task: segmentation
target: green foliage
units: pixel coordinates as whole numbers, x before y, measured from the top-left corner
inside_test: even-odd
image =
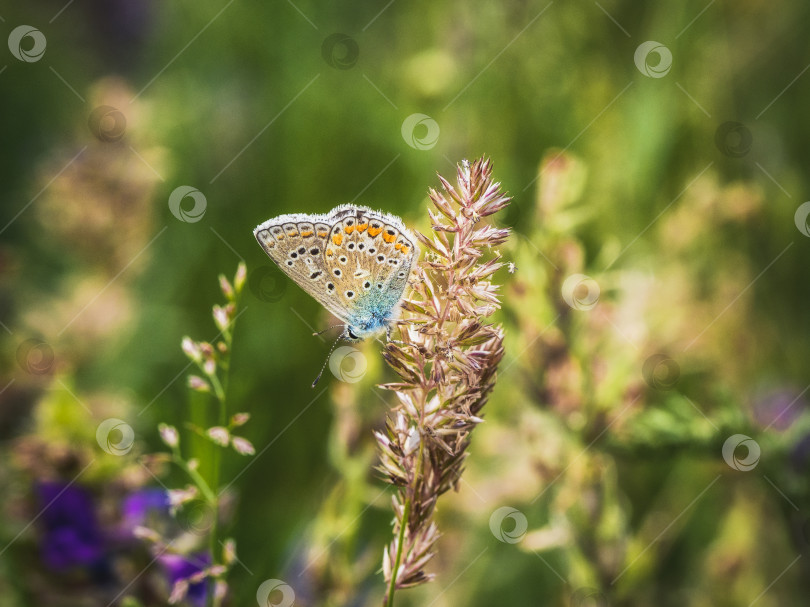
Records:
[[[42,570],[32,484],[41,478],[70,478],[91,460],[85,481],[111,512],[130,488],[155,483],[136,457],[159,449],[158,423],[211,425],[186,390],[182,335],[214,339],[209,306],[220,299],[215,278],[245,260],[249,274],[233,339],[227,402],[252,416],[244,435],[257,447],[254,458],[222,457],[220,479],[238,478],[220,535],[236,539],[239,560],[230,571],[231,604],[250,605],[262,580],[280,579],[294,587],[299,605],[379,605],[382,599],[378,562],[390,529],[390,495],[374,473],[373,430],[380,429],[393,400],[374,385],[391,380],[374,342],[359,346],[369,365],[362,382],[346,385],[327,372],[316,390],[309,388],[329,348],[330,336],[310,337],[331,322],[314,301],[274,269],[250,235],[255,224],[283,212],[323,212],[348,200],[399,214],[409,226],[428,232],[426,189],[463,158],[491,157],[497,180],[515,197],[504,222],[516,233],[502,253],[517,269],[502,272],[506,353],[485,419],[472,442],[460,491],[441,505],[437,581],[397,596],[399,605],[586,605],[587,588],[610,605],[800,605],[806,597],[809,537],[807,375],[810,287],[804,278],[810,242],[794,225],[794,212],[808,195],[808,60],[803,30],[810,8],[802,3],[614,2],[400,3],[251,3],[204,0],[178,3],[117,2],[69,3],[24,3],[3,8],[4,37],[22,23],[39,28],[48,39],[42,60],[25,64],[3,49],[0,244],[0,430],[3,440],[0,480],[7,497],[0,541],[0,604],[108,604],[115,595],[81,601],[67,590],[88,582]],[[120,458],[100,449],[95,430],[107,418],[121,418],[135,430],[133,450]],[[632,59],[639,44],[658,40],[673,53],[672,69],[660,79],[644,76]],[[495,539],[489,517],[501,506],[515,507],[529,523],[525,537],[515,545]],[[735,433],[754,438],[762,457],[751,471],[735,470],[723,460],[723,444]],[[436,146],[419,150],[402,138],[402,123],[412,114],[425,113],[441,127]],[[184,184],[200,190],[207,203],[201,220],[183,223],[169,208],[170,194]],[[566,304],[564,284],[578,273],[598,284],[598,299],[590,310]],[[110,122],[92,123],[93,109],[107,105],[124,115],[126,124],[119,138]],[[54,358],[33,359],[19,349],[28,338],[45,341]],[[159,604],[167,589],[136,586],[142,605]],[[324,48],[332,33],[345,33],[358,47]],[[670,367],[644,366],[655,355],[676,363]],[[722,131],[733,120],[746,131]]]

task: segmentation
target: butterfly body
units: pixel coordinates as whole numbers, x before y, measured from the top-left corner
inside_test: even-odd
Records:
[[[271,259],[302,288],[344,323],[344,338],[355,341],[378,335],[388,330],[398,314],[398,305],[403,296],[411,269],[419,254],[415,239],[398,217],[365,207],[352,205],[341,205],[326,214],[287,214],[267,220],[253,231],[256,239]]]

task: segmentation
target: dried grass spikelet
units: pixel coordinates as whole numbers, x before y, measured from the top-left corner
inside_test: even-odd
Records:
[[[431,189],[429,195],[436,210],[429,209],[433,233],[432,238],[416,233],[427,254],[416,266],[412,294],[401,304],[405,314],[399,325],[401,340],[387,343],[383,356],[400,377],[400,381],[381,386],[396,393],[399,403],[387,420],[386,432],[376,432],[381,461],[378,469],[398,488],[393,498],[393,540],[383,553],[383,571],[389,590],[385,604],[391,606],[394,590],[420,585],[433,577],[423,569],[434,554],[439,533],[433,518],[437,497],[459,484],[471,431],[481,421],[480,412],[495,384],[497,366],[503,356],[503,328],[484,321],[500,307],[498,287],[490,278],[502,266],[499,253],[490,249],[506,241],[510,230],[487,225],[482,219],[504,208],[510,200],[492,180],[492,162],[482,157],[471,164],[464,160],[458,168],[458,183],[456,188],[439,175],[443,192]]]

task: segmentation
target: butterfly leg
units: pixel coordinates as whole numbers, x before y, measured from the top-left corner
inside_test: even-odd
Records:
[[[404,341],[397,339],[393,339],[391,335],[392,331],[391,326],[388,326],[386,330],[387,342],[395,344],[401,346],[406,346],[411,345]]]

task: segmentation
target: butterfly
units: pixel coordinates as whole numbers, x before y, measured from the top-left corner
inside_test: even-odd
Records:
[[[352,343],[389,332],[397,316],[412,267],[419,256],[419,250],[414,237],[398,217],[365,207],[347,204],[338,206],[326,214],[287,214],[269,219],[255,228],[254,236],[270,258],[302,288],[344,323],[341,337]]]

